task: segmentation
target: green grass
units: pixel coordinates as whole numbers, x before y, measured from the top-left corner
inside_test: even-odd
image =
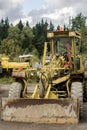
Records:
[[[0,84],[4,84],[11,83],[14,81],[13,78],[9,77],[2,77],[4,78],[0,78]]]
[[[0,78],[0,84],[9,84],[15,81],[13,78],[9,77],[2,77],[4,78]],[[36,83],[36,78],[32,77],[28,79],[28,83]]]

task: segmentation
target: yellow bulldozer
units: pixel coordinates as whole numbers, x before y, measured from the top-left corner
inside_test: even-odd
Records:
[[[84,67],[81,54],[82,53],[81,40],[81,34],[76,31],[54,31],[46,33],[49,40],[49,42],[45,42],[44,47],[43,59],[42,63],[42,67],[40,71],[39,77],[39,81],[37,82],[36,86],[32,92],[29,92],[28,89],[27,83],[29,70],[27,69],[24,75],[26,75],[22,77],[20,73],[17,77],[14,73],[15,81],[11,86],[10,86],[8,98],[2,98],[2,109],[1,118],[2,120],[11,121],[31,122],[48,123],[78,123],[80,118],[82,118],[83,112],[83,100],[84,92],[83,94],[85,78],[84,71]]]

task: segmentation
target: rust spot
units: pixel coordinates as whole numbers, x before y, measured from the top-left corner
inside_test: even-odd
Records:
[[[68,106],[71,102],[73,105],[74,101],[69,99],[64,100],[66,99],[26,99],[22,98],[24,99],[20,98],[22,99],[14,99],[9,101],[8,99],[6,106],[8,105],[8,107],[12,107],[12,106],[17,108],[20,107],[24,108],[25,107],[29,105],[36,105],[49,104],[58,104],[64,107],[64,106]]]

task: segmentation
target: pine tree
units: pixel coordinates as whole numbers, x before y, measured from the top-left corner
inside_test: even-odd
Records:
[[[20,20],[18,24],[17,25],[20,30],[21,31],[22,31],[24,26],[21,20]]]
[[[54,30],[54,26],[52,22],[53,21],[50,21],[49,30],[52,31]]]

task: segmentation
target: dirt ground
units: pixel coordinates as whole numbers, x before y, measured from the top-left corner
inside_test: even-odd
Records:
[[[1,121],[0,119],[0,130],[87,130],[87,103],[84,103],[84,109],[83,118],[80,122],[79,124],[62,124],[64,125],[56,124],[44,124],[30,123],[25,123],[13,122],[9,122]],[[8,94],[9,84],[5,85],[0,84],[0,114],[1,112],[1,98],[3,97],[7,97]]]

